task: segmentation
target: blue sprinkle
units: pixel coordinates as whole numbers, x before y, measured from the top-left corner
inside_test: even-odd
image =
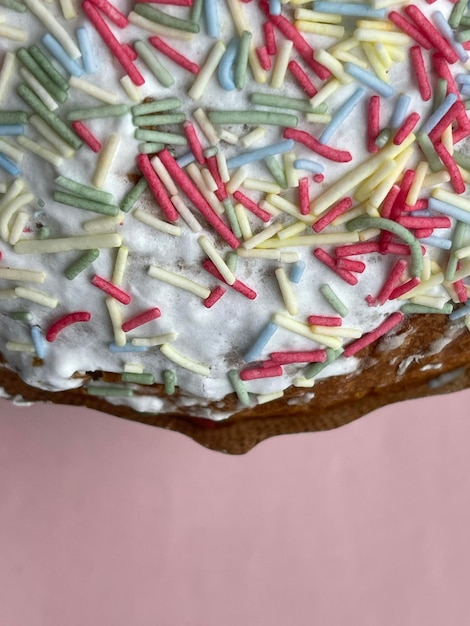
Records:
[[[214,38],[220,38],[220,26],[219,17],[218,0],[203,0],[204,4],[204,13],[206,29],[208,36]]]
[[[452,241],[440,237],[434,236],[429,237],[418,240],[423,244],[442,249],[447,250],[451,249],[452,245]]]
[[[457,100],[457,96],[453,93],[449,93],[444,100],[436,109],[428,119],[421,127],[420,132],[428,134],[441,119],[449,110],[456,100]]]
[[[404,94],[400,94],[394,109],[390,122],[390,127],[394,129],[398,129],[404,122],[406,118],[409,105],[410,105],[411,99],[408,95]]]
[[[324,166],[317,162],[310,159],[296,159],[293,164],[294,168],[300,170],[305,170],[316,174],[324,172]]]
[[[268,322],[264,327],[248,351],[243,357],[246,363],[255,360],[261,353],[267,344],[274,334],[278,327],[274,322]]]
[[[43,359],[45,358],[47,351],[47,345],[44,336],[40,327],[36,325],[31,328],[31,335],[35,350],[38,358]]]
[[[367,4],[343,2],[330,2],[328,1],[320,0],[313,3],[313,10],[320,12],[359,17],[383,19],[386,17],[387,9],[373,9]]]
[[[231,91],[235,89],[234,76],[234,72],[233,68],[235,60],[238,54],[239,42],[238,38],[233,38],[228,45],[223,55],[218,67],[218,79],[221,86],[227,91]]]
[[[470,213],[447,202],[442,201],[432,197],[428,200],[428,205],[430,209],[440,213],[456,219],[467,224],[470,224]]]
[[[461,84],[470,84],[470,74],[457,73],[455,77],[456,82],[460,83]]]
[[[269,0],[269,13],[270,15],[279,16],[281,13],[281,0]]]
[[[325,144],[330,140],[333,135],[352,112],[357,105],[363,100],[366,94],[366,90],[360,86],[354,92],[339,108],[333,115],[331,120],[324,129],[319,138],[320,143]]]
[[[0,153],[0,167],[9,174],[13,176],[19,176],[21,172],[14,162],[12,161],[2,153]]]
[[[16,136],[25,134],[25,125],[21,124],[0,124],[0,136]]]
[[[448,41],[458,56],[460,61],[464,63],[468,60],[469,56],[467,52],[460,42],[456,42],[452,28],[449,26],[448,22],[444,16],[440,11],[435,11],[432,16],[436,24],[441,32]]]
[[[118,346],[114,343],[110,343],[108,347],[109,347],[110,352],[114,353],[131,352],[148,352],[148,346],[136,346],[131,343],[128,343],[124,346]]]
[[[461,87],[460,91],[463,96],[467,96],[470,95],[470,84],[465,84]]]
[[[300,281],[305,270],[306,266],[305,262],[299,260],[292,265],[291,270],[289,276],[289,280],[293,283],[298,284]]]
[[[41,40],[43,44],[60,64],[61,64],[68,73],[76,77],[80,77],[83,73],[83,71],[79,64],[67,54],[65,50],[57,40],[51,35],[48,32]]]
[[[449,319],[452,321],[459,319],[468,315],[470,315],[470,304],[466,304],[466,305],[454,311],[449,315]]]
[[[82,60],[85,71],[88,74],[92,74],[97,71],[97,67],[96,56],[93,51],[90,38],[88,29],[84,26],[82,26],[76,29],[76,34],[80,51],[82,55]]]
[[[181,167],[183,168],[195,161],[195,157],[193,153],[189,152],[176,159],[177,164]]]
[[[290,151],[294,146],[294,141],[290,139],[262,147],[255,150],[239,154],[227,160],[227,167],[230,169],[234,169],[263,159],[268,156],[272,156]]]
[[[385,98],[391,97],[395,92],[394,88],[386,83],[370,72],[352,63],[348,62],[344,64],[344,70],[351,76],[384,97]]]

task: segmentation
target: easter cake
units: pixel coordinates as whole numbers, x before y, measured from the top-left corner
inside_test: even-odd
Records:
[[[144,2],[0,0],[0,386],[5,397],[87,406],[119,416],[183,432],[211,448],[240,454],[270,435],[332,428],[398,400],[466,388],[470,384],[469,333],[470,218],[467,96],[470,92],[470,19],[465,2],[344,2],[175,0]]]

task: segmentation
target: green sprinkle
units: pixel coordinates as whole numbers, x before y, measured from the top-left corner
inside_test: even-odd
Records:
[[[19,321],[27,322],[27,323],[32,321],[32,315],[30,312],[22,311],[15,311],[17,312],[12,312],[8,315],[13,319]]]
[[[181,101],[175,97],[171,97],[140,104],[132,106],[131,109],[132,115],[136,117],[138,116],[156,113],[164,111],[173,110],[179,108],[181,105]]]
[[[225,209],[226,214],[229,221],[231,230],[237,238],[242,238],[242,233],[235,213],[233,205],[230,199],[227,198],[223,200],[223,205]]]
[[[463,101],[465,106],[466,111],[467,110],[470,109],[470,100],[468,99],[467,99]]]
[[[208,113],[209,120],[215,124],[245,124],[268,125],[291,127],[296,127],[298,123],[298,119],[296,115],[268,111],[248,110],[213,110]]]
[[[408,229],[391,220],[379,217],[370,217],[366,216],[353,219],[346,223],[346,228],[350,232],[367,228],[376,228],[390,232],[402,239],[402,241],[410,246],[412,265],[411,272],[412,276],[420,277],[422,272],[423,260],[420,242],[416,239]]]
[[[468,0],[458,0],[454,5],[448,20],[448,24],[452,29],[456,29],[460,24],[468,3]]]
[[[331,287],[327,284],[322,284],[320,288],[321,293],[325,299],[340,316],[344,318],[348,315],[349,311],[347,307],[338,296]]]
[[[0,5],[12,10],[13,10],[19,13],[23,13],[26,11],[27,7],[22,3],[15,0],[0,0]]]
[[[465,29],[465,30],[457,32],[455,35],[455,39],[460,43],[464,43],[470,40],[470,29]]]
[[[16,56],[21,63],[31,72],[38,81],[51,95],[57,102],[62,103],[67,99],[68,95],[66,91],[58,86],[48,75],[25,48],[19,48],[16,53]]]
[[[45,201],[41,198],[39,199],[38,199],[37,203],[40,208],[44,208],[45,206]]]
[[[230,370],[228,373],[228,377],[237,396],[241,404],[245,406],[249,405],[250,401],[248,392],[244,383],[240,378],[238,370]]]
[[[400,309],[403,313],[410,314],[448,314],[452,313],[453,309],[452,303],[448,303],[443,305],[442,309],[428,306],[410,303],[408,303],[403,305]]]
[[[89,395],[107,397],[132,397],[134,394],[133,390],[125,387],[112,386],[96,385],[91,386],[87,386],[86,390]]]
[[[186,136],[168,132],[148,130],[140,128],[136,130],[134,135],[136,139],[143,141],[147,141],[173,145],[187,145],[187,140]]]
[[[172,395],[175,393],[176,381],[176,373],[172,370],[165,370],[163,373],[164,387],[166,395]]]
[[[455,251],[463,247],[466,236],[466,224],[462,222],[457,222],[453,235],[452,240],[452,245],[446,268],[445,275],[445,280],[450,282],[453,281],[454,277],[459,261],[455,255]],[[455,157],[455,151],[454,154]]]
[[[58,134],[64,139],[68,145],[75,149],[81,148],[82,143],[81,139],[56,115],[48,109],[30,88],[24,84],[20,84],[17,90],[18,95]]]
[[[91,107],[85,107],[71,110],[67,114],[67,119],[70,121],[77,121],[95,119],[99,119],[122,116],[128,113],[129,107],[125,104],[119,104],[117,105],[103,105]]]
[[[307,366],[304,370],[304,377],[308,379],[314,378],[330,364],[338,358],[340,357],[343,352],[342,348],[338,349],[326,348],[326,353],[327,357],[325,361],[320,363],[313,363]]]
[[[160,10],[141,3],[136,3],[134,6],[134,11],[138,14],[154,22],[168,27],[187,32],[196,33],[200,31],[200,26],[196,23],[169,15]]]
[[[270,155],[264,159],[264,161],[269,171],[273,178],[279,186],[283,189],[287,189],[287,183],[285,173],[283,169],[278,161],[275,156]]]
[[[11,111],[0,111],[0,124],[27,124],[29,119],[28,114],[24,111],[15,111],[9,110]]]
[[[140,197],[147,188],[148,184],[145,178],[143,176],[129,191],[125,196],[120,205],[120,210],[126,213],[130,211],[133,207],[135,203]]]
[[[174,113],[163,115],[155,115],[139,116],[133,117],[132,121],[135,126],[156,126],[168,124],[178,124],[184,122],[187,117],[182,113],[176,112],[178,113]]]
[[[328,107],[326,103],[323,103],[317,107],[312,108],[308,100],[297,98],[257,92],[250,93],[250,101],[254,104],[294,110],[308,113],[321,114],[325,113]]]
[[[147,142],[145,143],[140,143],[138,146],[139,153],[144,154],[153,154],[158,152],[165,148],[165,144],[152,142]]]
[[[430,168],[432,172],[437,172],[443,169],[443,166],[440,159],[438,155],[435,151],[433,144],[429,137],[426,133],[421,132],[417,134],[417,141],[425,156],[429,164]]]
[[[143,373],[139,374],[135,373],[125,372],[121,376],[121,380],[124,382],[139,384],[146,385],[153,385],[155,382],[155,378],[153,374],[149,373]]]
[[[375,141],[376,146],[380,148],[382,148],[387,144],[390,139],[392,132],[391,134],[391,129],[387,128],[385,128],[381,130],[381,131],[378,135]]]
[[[104,215],[113,216],[117,216],[119,212],[119,206],[107,204],[95,201],[68,193],[59,191],[55,191],[53,195],[54,200],[59,203]]]
[[[233,251],[229,251],[226,255],[225,260],[226,263],[229,268],[232,272],[235,272],[237,267],[238,261],[238,257],[237,253]]]
[[[252,39],[252,32],[244,30],[240,37],[237,57],[235,61],[234,74],[234,81],[237,88],[241,89],[245,88],[249,53]]]
[[[78,196],[102,203],[107,204],[114,204],[114,199],[113,194],[96,189],[93,187],[82,184],[72,179],[62,176],[60,176],[55,179],[56,184],[65,189]]]
[[[194,23],[199,23],[201,18],[203,6],[203,1],[205,0],[194,0],[193,3],[190,14],[191,20]]]
[[[56,84],[59,87],[66,92],[69,90],[69,85],[67,79],[61,74],[37,45],[33,45],[29,48],[29,52],[36,62],[42,69]]]
[[[218,150],[217,146],[211,146],[203,150],[203,154],[205,156],[203,157],[210,158],[217,155],[218,151]]]
[[[68,280],[72,280],[78,276],[82,272],[92,263],[98,258],[100,253],[99,249],[90,249],[83,254],[73,263],[65,270],[65,275]]]
[[[159,82],[165,87],[170,87],[174,82],[174,77],[161,62],[153,48],[144,41],[136,41],[134,47],[137,53],[147,66],[157,80]]]
[[[432,107],[433,112],[440,106],[446,97],[448,84],[447,80],[440,77],[437,81],[436,88],[434,92]]]
[[[465,15],[461,18],[459,26],[460,25],[462,27],[466,26],[470,26],[470,16],[465,16]]]
[[[40,227],[37,234],[39,239],[44,240],[50,238],[51,233],[51,229],[50,228],[46,226],[41,226],[43,227]]]
[[[458,151],[454,150],[453,155],[453,157],[456,163],[463,168],[468,171],[470,171],[470,157]]]

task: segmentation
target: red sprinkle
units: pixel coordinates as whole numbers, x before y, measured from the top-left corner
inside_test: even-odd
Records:
[[[407,244],[393,243],[388,243],[383,246],[383,250],[381,247],[381,254],[392,254],[408,256],[411,254],[410,248]],[[427,251],[423,245],[421,248],[423,255]]]
[[[299,203],[300,213],[303,215],[308,215],[310,212],[309,182],[308,177],[303,177],[299,179],[298,195],[299,193]]]
[[[351,285],[357,284],[358,280],[356,276],[347,270],[338,269],[336,264],[336,260],[324,250],[321,248],[316,248],[313,253],[316,258],[323,263],[330,269],[346,282]]]
[[[364,262],[346,258],[347,257],[343,257],[338,259],[335,266],[339,269],[359,273],[363,273],[366,267]]]
[[[431,98],[431,87],[429,82],[429,78],[427,73],[421,48],[420,46],[414,46],[410,48],[410,56],[417,81],[419,90],[423,101],[429,101]]]
[[[272,21],[267,21],[263,23],[263,29],[266,51],[271,56],[276,55],[277,51],[277,47],[274,32],[274,27]]]
[[[138,0],[141,2],[160,4],[172,5],[175,6],[182,6],[189,7],[193,6],[193,0]]]
[[[371,332],[367,333],[357,340],[348,345],[343,352],[343,356],[347,357],[352,356],[384,335],[398,325],[403,320],[404,316],[402,312],[396,312],[392,314]]]
[[[195,128],[191,121],[187,120],[183,124],[183,129],[187,139],[190,148],[199,164],[203,165],[205,162],[205,158],[203,153],[203,149],[199,139]]]
[[[257,297],[257,293],[249,287],[237,279],[233,284],[229,286],[235,290],[249,299],[253,300]],[[216,267],[213,262],[209,259],[204,259],[202,263],[203,268],[212,275],[221,281],[227,284],[225,280]]]
[[[380,97],[376,95],[372,95],[369,101],[368,112],[367,143],[367,148],[369,153],[375,153],[379,151],[379,147],[375,143],[380,131]]]
[[[233,193],[233,197],[248,210],[261,219],[265,222],[269,222],[272,216],[271,215],[243,193],[237,190]]]
[[[206,161],[207,167],[217,185],[217,189],[215,192],[217,198],[222,201],[228,198],[228,193],[225,185],[221,177],[217,160],[216,156],[212,156],[210,157],[206,157]]]
[[[398,284],[401,277],[406,269],[408,264],[406,260],[400,258],[395,264],[387,278],[384,283],[376,299],[372,299],[375,301],[375,305],[382,305],[389,299],[391,294]]]
[[[408,137],[415,127],[420,119],[420,114],[413,112],[406,119],[401,126],[397,131],[393,139],[393,143],[396,145],[402,144],[404,140]]]
[[[360,242],[362,243],[349,244],[347,245],[339,246],[335,249],[335,253],[338,258],[342,257],[358,255],[379,252],[380,248],[378,242]]]
[[[429,137],[434,144],[442,135],[446,128],[458,118],[460,127],[462,126],[461,121],[463,121],[463,126],[466,131],[470,125],[470,124],[465,112],[465,106],[461,100],[457,100],[450,108],[444,116],[437,123],[429,133]],[[463,116],[461,114],[463,108]]]
[[[313,230],[318,233],[322,231],[327,226],[332,222],[339,216],[344,213],[351,208],[352,204],[352,200],[349,196],[340,201],[332,207],[321,217],[312,225]]]
[[[325,177],[324,174],[320,173],[319,173],[312,176],[312,180],[316,183],[321,183],[323,182]]]
[[[199,66],[170,46],[158,36],[153,36],[148,39],[152,46],[165,55],[181,67],[194,74],[198,74],[200,70]]]
[[[292,128],[286,128],[283,134],[284,138],[293,140],[303,144],[311,150],[323,157],[336,162],[350,162],[352,158],[350,151],[343,151],[335,149],[327,145],[322,144],[314,137],[305,131],[299,130]]]
[[[453,284],[456,294],[460,303],[466,303],[468,300],[468,295],[466,287],[462,279],[461,280],[455,281]]]
[[[158,175],[152,166],[148,155],[144,154],[139,154],[137,157],[137,164],[143,175],[147,181],[151,191],[164,213],[168,220],[174,222],[178,220],[178,213],[171,201],[165,188]]]
[[[263,70],[268,71],[271,69],[271,59],[267,50],[265,46],[261,46],[256,48],[256,53],[261,66]]]
[[[244,381],[265,378],[273,377],[277,377],[282,375],[282,368],[279,364],[271,367],[262,367],[247,369],[240,372],[240,379]]]
[[[406,215],[398,217],[397,222],[403,226],[410,229],[435,228],[451,228],[451,220],[445,216],[438,217],[424,216],[415,216]]]
[[[392,23],[393,23],[405,33],[413,39],[419,44],[426,49],[429,50],[434,46],[431,43],[423,33],[411,23],[406,20],[402,15],[395,11],[391,11],[388,15],[388,17]]]
[[[120,302],[125,305],[129,304],[131,300],[131,296],[110,282],[106,280],[98,275],[96,275],[92,278],[91,283],[112,297]]]
[[[417,6],[410,4],[405,7],[405,11],[409,17],[413,20],[421,32],[443,56],[449,64],[453,64],[458,60],[458,56],[448,42],[426,17]]]
[[[123,14],[114,6],[107,0],[89,0],[94,5],[114,23],[121,28],[125,28],[129,23],[128,18]]]
[[[271,360],[275,363],[280,365],[294,363],[322,362],[326,361],[327,355],[326,350],[322,349],[309,351],[295,351],[275,352],[271,353]]]
[[[93,152],[97,153],[101,150],[102,146],[100,142],[86,126],[83,122],[79,121],[74,121],[71,125],[74,131],[80,138],[84,143],[88,145]]]
[[[332,316],[314,315],[310,315],[307,320],[309,325],[314,325],[335,327],[342,326],[343,321],[341,317]]]
[[[298,62],[293,59],[288,63],[288,69],[309,98],[312,98],[317,92],[316,88],[306,73],[299,64]]]
[[[419,228],[415,230],[414,231],[414,236],[418,239],[426,238],[432,235],[435,229],[431,228]]]
[[[203,303],[206,308],[210,308],[216,304],[222,297],[226,293],[226,289],[221,286],[216,286],[210,293],[210,294],[207,298],[203,300]]]
[[[127,54],[128,58],[132,61],[134,61],[138,58],[138,54],[137,53],[131,45],[127,43],[122,45],[122,48],[125,54]]]
[[[459,90],[451,72],[445,59],[441,54],[437,53],[432,55],[432,61],[436,72],[438,77],[442,78],[447,81],[447,94],[454,93],[459,99],[460,95]]]
[[[398,298],[408,292],[415,287],[420,284],[420,279],[417,277],[413,277],[401,285],[397,287],[390,293],[389,298],[391,300]]]
[[[465,184],[462,178],[460,170],[453,158],[441,142],[439,142],[434,145],[436,152],[441,159],[451,178],[451,182],[455,192],[460,194],[465,192]]]
[[[48,330],[45,336],[48,342],[53,342],[57,337],[59,333],[67,327],[73,324],[80,322],[89,322],[91,318],[91,314],[88,312],[74,312],[66,315],[61,318],[51,325]]]
[[[161,312],[159,308],[152,308],[134,317],[122,324],[122,329],[124,332],[128,332],[146,323],[156,319],[161,316]]]

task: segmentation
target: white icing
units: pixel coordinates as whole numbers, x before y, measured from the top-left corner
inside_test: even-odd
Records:
[[[181,220],[182,238],[159,233],[134,218],[130,212],[114,230],[121,233],[130,253],[122,287],[133,297],[130,305],[122,308],[124,320],[157,305],[162,311],[162,317],[128,334],[128,338],[178,332],[174,348],[211,368],[207,378],[176,367],[178,384],[184,395],[164,400],[151,395],[108,399],[111,403],[126,404],[142,412],[159,412],[195,406],[194,414],[221,420],[229,415],[205,406],[208,402],[220,400],[232,391],[226,371],[244,366],[243,356],[273,314],[285,309],[273,271],[281,264],[273,261],[239,258],[236,276],[257,291],[258,297],[253,302],[230,290],[212,309],[206,309],[198,297],[148,277],[149,264],[161,265],[212,289],[218,283],[199,266],[203,256],[195,234]],[[64,276],[64,270],[81,254],[77,252],[37,255],[16,255],[9,244],[4,242],[2,266],[46,272],[44,285],[32,286],[60,299],[55,311],[23,300],[0,300],[0,350],[29,385],[52,391],[75,388],[83,382],[73,374],[96,370],[122,372],[126,362],[138,362],[161,383],[163,369],[175,367],[155,347],[144,353],[112,354],[107,347],[113,336],[104,295],[89,283],[95,273],[111,279],[116,250],[102,250],[99,259],[71,283]],[[311,248],[299,248],[299,258],[308,264],[300,285],[292,285],[299,304],[298,320],[305,321],[309,314],[330,315],[335,313],[317,291],[322,282],[330,284],[350,309],[343,325],[369,332],[400,307],[403,302],[387,301],[383,307],[369,307],[364,300],[368,294],[377,294],[397,257],[374,254],[363,258],[368,265],[357,286],[350,287],[313,257]],[[83,223],[100,216],[53,202],[54,178],[60,174],[90,185],[99,158],[85,147],[57,168],[26,152],[20,168],[36,198],[27,209],[30,216],[28,238],[35,237],[36,222],[50,227],[52,238],[84,234]],[[224,92],[214,75],[199,102],[184,97],[194,78],[186,72],[176,71],[173,62],[164,60],[177,81],[169,90],[158,85],[141,61],[135,63],[148,81],[141,89],[142,95],[160,98],[176,94],[184,98],[182,110],[190,117],[195,108],[246,108],[250,91],[272,92],[269,86],[251,82],[244,91]],[[353,161],[348,164],[334,164],[296,145],[296,157],[308,157],[325,165],[325,183],[309,185],[313,198],[369,156],[364,150],[366,101],[362,102],[329,143],[335,147],[352,151]],[[127,174],[136,172],[135,159],[138,144],[130,116],[85,122],[101,141],[116,132],[123,140],[105,187],[120,202],[131,186]],[[43,366],[32,366],[31,355],[6,350],[6,341],[30,342],[30,325],[10,319],[11,311],[30,310],[33,322],[45,330],[57,319],[68,312],[85,309],[91,313],[93,321],[68,327],[50,346]],[[101,43],[94,29],[88,25],[99,69],[97,75],[81,77],[118,94],[120,102],[132,104],[118,82],[124,72]],[[382,99],[381,122],[385,127],[399,93],[406,90],[412,100],[409,111],[417,110],[426,118],[432,104],[422,102],[407,63],[393,65],[389,76],[397,94],[388,100]],[[271,351],[316,349],[317,344],[279,328],[259,358],[268,358]],[[282,377],[246,383],[252,394],[265,394],[289,387],[302,372],[302,366],[287,366]],[[215,41],[203,34],[186,43],[170,39],[169,43],[201,64]],[[45,30],[35,17],[8,12],[8,21],[29,31],[28,45],[38,42]],[[359,366],[358,358],[339,358],[317,377],[353,373]],[[71,88],[69,100],[58,110],[63,120],[67,111],[78,106],[94,106],[101,103]],[[262,45],[258,28],[264,19],[254,3],[241,5],[255,33],[256,45]],[[111,27],[121,41],[145,40],[149,34],[131,25],[123,31]],[[221,5],[221,38],[227,43],[235,33],[225,6]],[[159,217],[165,218],[148,191],[135,205]],[[328,102],[332,110],[357,88],[355,84],[340,88]],[[3,105],[6,109],[27,108],[13,92],[18,80],[16,75],[10,86],[11,92]],[[54,4],[48,7],[71,34],[82,19],[65,21]],[[201,218],[205,231],[223,256],[230,248],[215,237]],[[406,336],[391,334],[383,344],[385,349],[397,348]],[[333,45],[333,39],[303,35],[316,47]],[[262,163],[249,167],[250,176],[270,178]],[[420,2],[424,11],[450,11],[450,3],[438,2],[430,7]],[[323,127],[306,123],[299,113],[300,127],[318,136]],[[302,98],[301,89],[288,80],[282,92]],[[280,139],[279,130],[271,126],[262,142],[267,144]],[[221,142],[220,147],[228,157],[244,149]],[[189,10],[164,6],[166,12],[185,17]],[[253,127],[226,126],[227,130],[242,135]],[[398,367],[401,374],[419,356],[411,356]],[[258,219],[249,218],[255,233],[264,227]],[[442,253],[430,247],[431,258],[440,260]],[[0,290],[16,286],[0,279]],[[116,3],[126,15],[131,4]],[[6,41],[6,49],[16,50],[18,43]],[[247,195],[259,201],[263,195],[247,191]],[[0,171],[0,183],[12,180]],[[296,190],[282,195],[296,199]],[[452,339],[443,339],[436,352]],[[432,295],[442,295],[443,289],[438,287]],[[26,135],[37,140],[30,128]],[[177,147],[178,156],[187,150]],[[282,218],[288,225],[293,219]]]

